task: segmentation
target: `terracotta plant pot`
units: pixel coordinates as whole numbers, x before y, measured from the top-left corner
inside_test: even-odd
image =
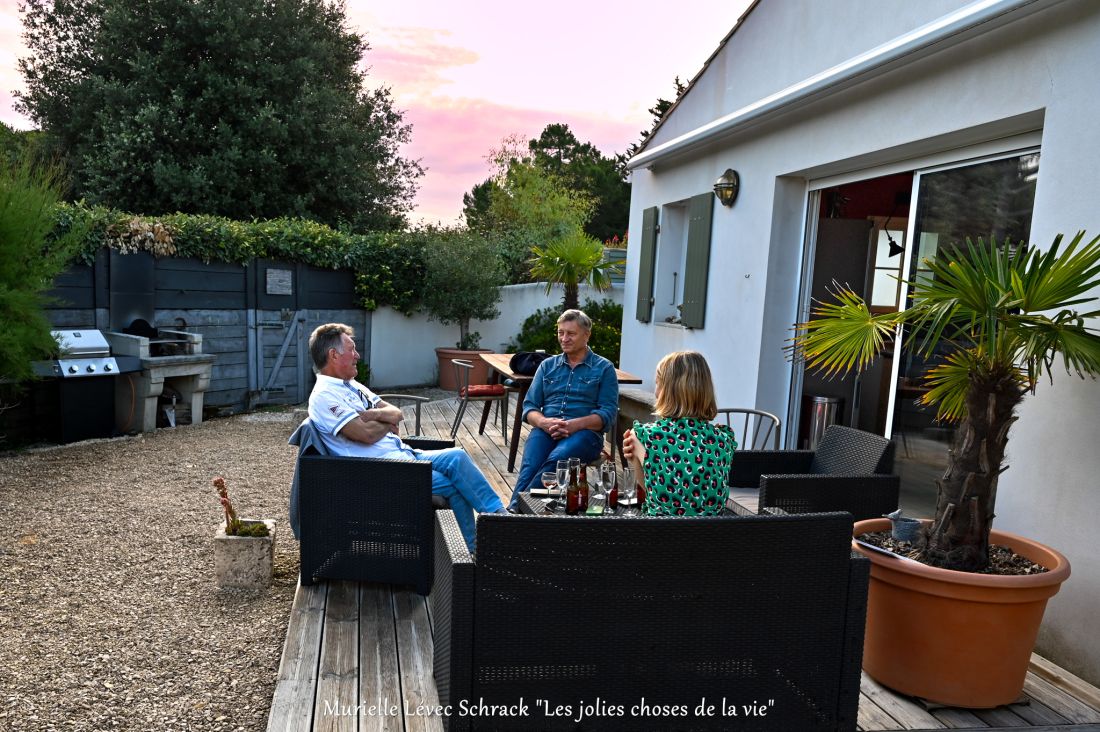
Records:
[[[854,542],[852,547],[872,561],[863,662],[863,668],[873,679],[899,692],[950,706],[988,708],[1014,702],[1019,698],[1047,600],[1055,594],[1071,572],[1067,558],[1042,544],[1011,534],[993,530],[990,543],[1006,546],[1051,570],[1040,575],[996,576],[946,570],[869,550]],[[865,533],[891,530],[888,518],[855,522],[854,537]]]
[[[490,349],[467,350],[439,347],[435,349],[438,358],[439,378],[439,388],[457,392],[459,387],[456,381],[455,368],[450,359],[462,359],[470,361],[474,367],[470,375],[470,385],[487,383],[489,371],[488,364],[480,358],[479,353],[493,353]]]

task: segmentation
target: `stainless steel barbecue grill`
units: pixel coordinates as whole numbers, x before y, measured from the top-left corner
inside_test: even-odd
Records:
[[[49,423],[39,430],[47,438],[65,443],[85,439],[110,436],[116,433],[115,381],[118,375],[142,370],[140,359],[132,356],[113,356],[106,337],[99,330],[56,330],[51,332],[59,346],[59,356],[55,360],[32,362],[34,373],[47,379],[41,388],[44,403],[57,406],[46,410]]]
[[[34,362],[33,367],[36,374],[40,376],[67,379],[84,378],[100,376],[113,376],[121,373],[140,370],[140,360],[132,357],[116,357],[111,355],[109,345],[104,335],[98,330],[58,330],[51,333],[60,346],[60,356],[57,360]]]

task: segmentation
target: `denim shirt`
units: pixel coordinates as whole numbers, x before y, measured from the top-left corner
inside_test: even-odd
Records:
[[[530,411],[535,410],[550,418],[571,419],[595,414],[601,417],[603,425],[599,432],[606,432],[614,421],[618,405],[618,381],[614,366],[610,361],[596,354],[589,347],[585,359],[575,367],[570,367],[566,355],[561,354],[547,359],[540,364],[524,400],[522,418],[525,422]]]

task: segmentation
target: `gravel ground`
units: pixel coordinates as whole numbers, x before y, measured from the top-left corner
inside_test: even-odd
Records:
[[[287,524],[287,503],[297,449],[286,444],[302,412],[246,414],[141,436],[0,454],[0,730],[264,730],[298,573],[297,546]],[[213,571],[213,537],[222,514],[210,480],[222,474],[241,517],[276,519],[275,580],[270,590],[249,592],[216,589]]]

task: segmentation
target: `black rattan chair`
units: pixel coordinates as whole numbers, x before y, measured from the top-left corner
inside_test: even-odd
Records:
[[[816,450],[737,450],[732,461],[729,484],[733,488],[759,488],[759,511],[775,506],[791,514],[828,511],[848,511],[856,521],[879,517],[896,509],[899,501],[900,478],[893,474],[894,443],[881,436],[834,424],[827,428]]]
[[[851,517],[846,514],[696,518],[607,518],[483,515],[478,518],[476,559],[469,554],[451,511],[436,513],[436,581],[429,601],[434,634],[434,671],[441,704],[454,706],[448,729],[533,730],[750,729],[803,730],[856,728],[869,562],[851,553]],[[458,713],[461,704],[514,705],[522,698],[529,704],[527,717],[479,716]],[[765,704],[766,716],[704,714],[694,712],[704,697],[711,704]],[[581,700],[591,703],[598,697],[605,713],[575,724]],[[572,705],[572,716],[548,717],[536,698],[555,706]],[[663,705],[684,710],[674,717],[650,711]],[[637,709],[643,697],[649,711]]]
[[[291,500],[297,504],[292,513],[299,526],[301,585],[311,585],[316,579],[335,579],[413,585],[420,595],[430,593],[433,577],[434,545],[433,508],[447,507],[445,500],[432,495],[432,465],[427,462],[332,456],[319,454],[317,441],[304,441],[300,450]],[[452,440],[406,439],[410,446],[424,449],[439,449],[455,446]]]

